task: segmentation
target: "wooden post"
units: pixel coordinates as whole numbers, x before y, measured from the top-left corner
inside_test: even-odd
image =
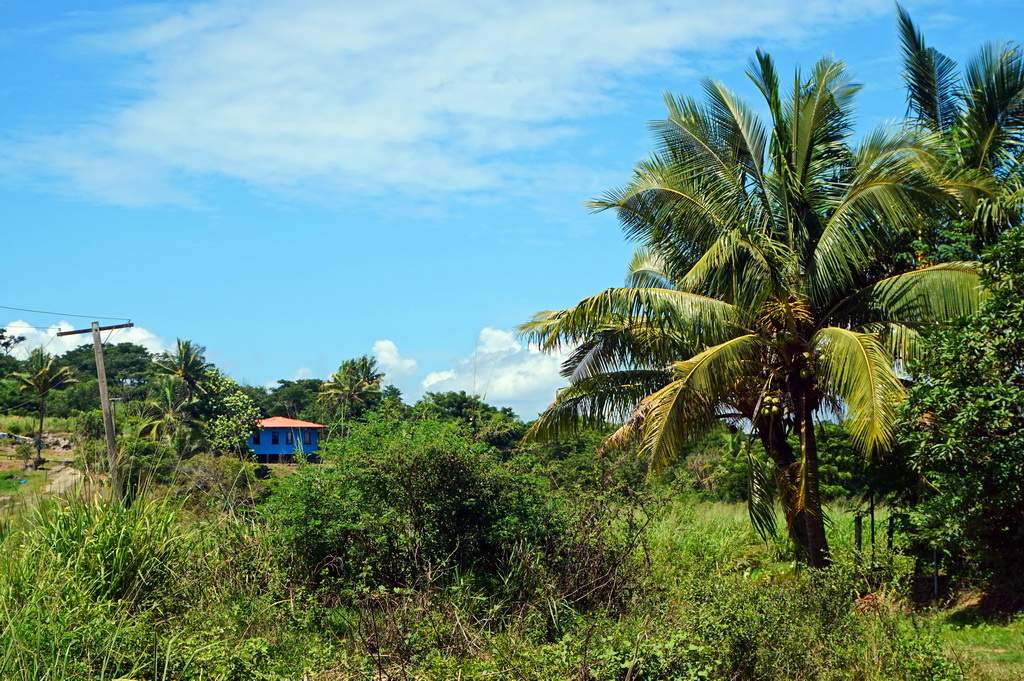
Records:
[[[95,358],[106,441],[112,498],[119,501],[123,500],[122,482],[120,478],[119,459],[116,448],[115,427],[111,410],[106,380],[105,367],[100,331],[133,327],[132,323],[103,327],[99,326],[98,322],[93,322],[90,329],[58,332],[57,337],[87,333],[91,331],[93,339]]]
[[[873,490],[870,495],[870,530],[871,552],[871,567],[874,568],[875,564],[875,542],[876,538],[875,525],[875,498]]]
[[[103,416],[112,498],[118,500],[122,499],[122,493],[119,466],[119,458],[116,447],[115,426],[111,409],[106,378],[104,357],[98,322],[93,322],[91,327],[99,387],[100,398]]]

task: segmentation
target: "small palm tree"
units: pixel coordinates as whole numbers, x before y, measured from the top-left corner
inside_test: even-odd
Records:
[[[978,274],[973,263],[950,263],[912,271],[892,254],[898,231],[949,207],[950,197],[934,180],[921,140],[913,131],[873,131],[856,148],[852,144],[852,99],[856,89],[841,63],[823,58],[806,78],[797,72],[792,92],[783,95],[772,58],[759,52],[748,73],[763,95],[770,118],[765,124],[750,106],[713,79],[704,81],[705,101],[667,96],[668,119],[654,124],[659,151],[637,165],[632,182],[593,204],[594,208],[616,210],[628,236],[642,242],[625,288],[609,289],[566,310],[539,313],[519,331],[545,349],[572,348],[562,372],[571,381],[531,429],[533,437],[554,437],[581,424],[626,418],[608,445],[636,440],[656,471],[675,459],[686,439],[705,433],[724,418],[758,438],[776,465],[776,483],[792,537],[814,567],[830,562],[819,489],[815,418],[822,412],[840,413],[854,441],[867,456],[885,451],[892,442],[896,406],[905,394],[892,362],[912,355],[922,326],[973,311],[979,302]],[[760,530],[774,525],[767,513],[751,515]]]
[[[61,389],[78,381],[70,367],[55,366],[56,358],[46,353],[41,347],[32,352],[26,362],[26,371],[12,373],[8,376],[16,381],[21,392],[37,394],[39,402],[39,426],[37,442],[37,454],[35,464],[38,468],[41,463],[41,454],[46,400],[48,395],[51,391]]]
[[[177,339],[174,351],[166,351],[154,362],[159,372],[163,374],[178,376],[185,388],[187,399],[191,400],[203,393],[203,383],[206,373],[210,366],[205,359],[205,348],[188,340]]]
[[[135,413],[140,419],[139,436],[161,442],[173,447],[182,457],[194,452],[201,440],[202,424],[196,415],[197,399],[189,397],[183,380],[178,375],[165,375],[158,378],[145,401],[132,403]]]
[[[365,355],[358,358],[345,360],[334,374],[321,386],[317,400],[334,415],[340,415],[342,435],[344,433],[345,425],[355,405],[363,405],[381,394],[381,383],[384,377],[374,358]]]

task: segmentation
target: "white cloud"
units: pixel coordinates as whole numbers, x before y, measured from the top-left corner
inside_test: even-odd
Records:
[[[312,370],[307,367],[300,367],[293,373],[293,381],[296,381],[304,379],[308,379],[312,377]]]
[[[81,345],[93,343],[91,334],[57,337],[57,332],[83,328],[80,322],[77,326],[65,320],[46,328],[33,327],[23,320],[13,320],[6,325],[9,335],[25,336],[26,340],[14,348],[11,354],[20,359],[24,359],[36,348],[43,347],[47,353],[58,356]],[[105,344],[116,344],[126,342],[134,343],[142,346],[152,353],[164,352],[168,347],[164,340],[147,329],[139,326],[102,332],[101,338]]]
[[[51,132],[7,144],[0,166],[29,175],[43,171],[67,178],[78,191],[119,203],[184,200],[181,177],[224,176],[279,191],[304,190],[430,194],[508,189],[547,172],[534,161],[528,169],[509,152],[541,148],[572,135],[583,118],[615,110],[637,77],[661,69],[684,70],[683,54],[723,49],[737,40],[794,40],[818,30],[892,10],[890,0],[806,0],[703,2],[576,0],[503,0],[483,3],[464,0],[427,4],[413,0],[371,3],[339,3],[333,0],[214,0],[171,4],[133,15],[134,28],[90,37],[93,48],[117,50],[137,64],[135,89],[122,94],[119,103],[101,102],[93,121],[69,132]]]
[[[520,350],[521,346],[514,340],[513,332],[500,330],[489,327],[485,327],[481,332],[480,335],[478,348],[480,352],[489,353]]]
[[[393,380],[412,375],[417,371],[418,365],[415,359],[403,358],[394,342],[390,340],[384,339],[375,342],[372,348],[372,352],[387,377]]]
[[[430,372],[421,382],[420,387],[425,391],[431,390],[435,386],[451,381],[457,378],[457,373],[452,370],[443,370],[445,371]]]
[[[525,348],[515,341],[512,332],[487,327],[481,331],[476,350],[472,356],[457,361],[452,369],[430,373],[419,385],[423,391],[439,392],[463,390],[483,397],[488,402],[502,407],[509,406],[523,418],[529,420],[545,409],[554,398],[557,390],[567,383],[558,373],[564,355],[544,353],[534,348]]]

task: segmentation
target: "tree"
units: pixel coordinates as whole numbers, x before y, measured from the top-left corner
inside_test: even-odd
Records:
[[[104,360],[107,382],[112,388],[119,389],[131,386],[142,386],[152,379],[156,369],[151,353],[142,346],[134,343],[125,342],[112,345],[104,345]],[[81,345],[64,353],[59,360],[61,365],[70,367],[80,381],[85,381],[96,377],[95,355],[93,345],[90,343]]]
[[[413,406],[413,411],[423,419],[430,418],[459,421],[467,425],[475,440],[484,442],[498,450],[503,454],[508,454],[525,432],[525,426],[510,407],[499,409],[485,402],[477,396],[468,394],[464,391],[449,391],[441,393],[427,393]]]
[[[8,375],[18,383],[20,391],[24,393],[33,393],[38,396],[39,404],[39,427],[37,443],[37,453],[36,466],[40,465],[46,400],[49,393],[60,389],[77,381],[73,374],[68,368],[55,365],[56,358],[46,353],[41,347],[31,353],[26,363],[26,370],[22,372],[16,372]]]
[[[7,329],[5,328],[0,328],[0,350],[5,356],[10,354],[11,350],[18,345],[26,340],[25,336],[14,335],[8,334]]]
[[[327,382],[321,385],[317,401],[328,409],[332,415],[340,415],[342,434],[344,434],[345,424],[349,419],[357,417],[369,405],[377,400],[381,394],[381,385],[384,375],[379,369],[374,358],[364,355],[358,358],[345,360]]]
[[[201,447],[203,425],[197,414],[198,403],[196,399],[188,398],[183,380],[178,375],[164,375],[159,378],[152,387],[148,399],[140,403],[134,403],[134,412],[141,422],[138,433],[140,437],[147,438],[172,447],[181,456],[193,454]]]
[[[1000,244],[985,256],[985,279],[992,293],[978,314],[950,328],[933,333],[927,341],[923,360],[911,367],[915,380],[903,410],[901,436],[913,450],[912,463],[927,482],[927,493],[914,512],[920,532],[935,545],[953,555],[960,555],[993,571],[998,579],[1019,578],[1020,563],[1024,558],[1024,436],[1024,226],[1006,231]]]
[[[1024,168],[1020,160],[1024,145],[1024,54],[1016,43],[984,45],[961,71],[955,61],[926,44],[923,36],[904,9],[897,6],[904,67],[903,75],[908,90],[908,121],[937,136],[930,149],[941,161],[950,180],[957,184],[962,202],[952,221],[936,221],[921,237],[929,258],[940,260],[980,252],[1010,226],[1019,222],[1024,194]]]
[[[324,381],[317,379],[300,379],[293,381],[281,379],[264,399],[263,404],[265,410],[269,416],[282,416],[290,418],[298,418],[301,413],[316,401]]]
[[[892,363],[914,354],[921,326],[975,310],[978,302],[976,263],[946,263],[908,272],[906,261],[893,257],[900,230],[949,207],[950,197],[936,183],[919,135],[912,130],[874,130],[856,148],[851,142],[854,86],[841,62],[822,58],[807,77],[797,70],[792,91],[783,96],[773,59],[759,51],[747,72],[763,96],[768,121],[716,80],[704,80],[705,101],[667,95],[668,119],[653,124],[658,149],[650,159],[638,163],[631,182],[591,205],[598,210],[615,209],[627,236],[642,243],[631,266],[626,287],[607,290],[565,310],[539,313],[519,331],[545,349],[572,348],[562,372],[571,381],[531,429],[533,437],[557,436],[581,425],[597,425],[609,418],[628,418],[605,446],[635,440],[655,471],[667,467],[690,438],[709,432],[723,418],[758,437],[774,463],[776,482],[791,535],[814,568],[829,564],[820,492],[814,421],[822,411],[840,413],[857,449],[869,456],[883,453],[892,443],[896,406],[905,393]],[[767,507],[754,503],[752,518],[762,532],[775,526]]]
[[[188,340],[178,338],[174,351],[165,351],[155,362],[156,366],[159,373],[179,376],[185,386],[187,397],[191,399],[202,393],[204,389],[203,382],[210,366],[205,359],[205,348]]]
[[[200,383],[204,386],[204,393],[200,402],[199,411],[205,423],[204,430],[207,443],[215,450],[234,454],[242,458],[248,458],[253,454],[246,440],[257,430],[257,422],[260,416],[259,410],[252,398],[242,390],[234,380],[222,374],[217,369],[209,368]]]

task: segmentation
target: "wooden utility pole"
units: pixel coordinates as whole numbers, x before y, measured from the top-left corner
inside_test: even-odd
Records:
[[[65,336],[92,333],[97,374],[104,425],[112,498],[119,500],[123,498],[122,482],[120,476],[119,458],[116,450],[115,427],[110,404],[100,332],[102,331],[134,327],[131,322],[124,324],[102,327],[96,322],[92,322],[91,328],[87,329],[58,332],[57,336]]]

